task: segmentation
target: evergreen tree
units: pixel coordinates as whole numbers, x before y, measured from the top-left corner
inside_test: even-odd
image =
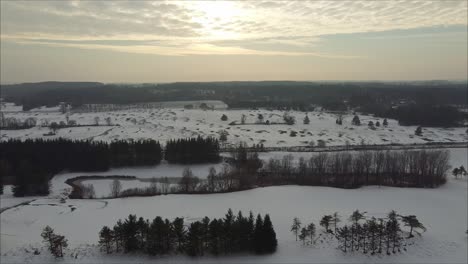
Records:
[[[308,115],[306,115],[303,121],[303,124],[308,125],[310,123],[310,119],[309,119]]]
[[[276,234],[273,227],[270,217],[267,213],[264,218],[262,231],[263,243],[263,248],[262,253],[272,253],[276,251],[277,247],[277,241]]]
[[[165,248],[164,237],[165,237],[164,230],[165,229],[164,225],[165,225],[164,221],[161,217],[157,216],[151,223],[149,227],[148,236],[147,248],[147,252],[152,255],[164,254],[165,252]]]
[[[351,238],[351,233],[348,227],[348,226],[345,225],[344,227],[338,229],[337,232],[337,237],[340,244],[339,248],[344,252],[348,252],[347,251],[350,246],[349,242]]]
[[[296,238],[296,242],[298,239],[298,235],[301,229],[301,222],[296,216],[293,220],[293,223],[291,227],[291,232],[293,232]]]
[[[412,235],[413,229],[419,229],[425,232],[426,230],[426,229],[423,224],[419,222],[419,221],[415,215],[409,215],[407,216],[402,216],[402,221],[406,227],[407,226],[410,227],[410,232],[408,237],[410,238],[413,237],[413,233]]]
[[[336,234],[337,230],[337,226],[340,221],[341,221],[338,212],[336,212],[332,215],[332,219],[331,221],[334,227],[334,231]]]
[[[422,127],[420,126],[418,126],[415,131],[415,135],[420,136],[422,136]]]
[[[177,245],[176,248],[177,252],[182,252],[183,250],[184,245],[187,231],[185,229],[184,223],[184,219],[182,218],[176,217],[173,222],[172,224]]]
[[[53,229],[51,227],[47,226],[43,229],[43,230],[41,234],[43,241],[47,243],[50,253],[56,257],[63,257],[63,249],[67,247],[68,245],[67,240],[64,236],[55,234]]]
[[[105,226],[104,226],[99,233],[99,244],[101,247],[101,249],[105,249],[105,252],[108,254],[112,252],[112,243],[114,238],[114,234],[112,230],[109,227]]]
[[[264,241],[263,240],[263,220],[260,214],[258,214],[256,219],[255,226],[253,241],[253,245],[254,247],[255,253],[260,254],[262,253],[263,245]]]
[[[300,232],[299,237],[299,241],[300,239],[303,243],[303,245],[305,245],[307,237],[309,236],[308,231],[305,227],[303,227]]]
[[[115,245],[116,245],[116,252],[121,252],[119,251],[123,248],[124,242],[124,237],[123,224],[121,220],[119,219],[116,224],[113,228]]]
[[[352,214],[349,219],[351,221],[355,224],[357,224],[359,221],[364,219],[365,217],[366,212],[360,212],[359,210],[355,210]]]
[[[352,124],[358,126],[362,123],[361,122],[358,115],[355,115],[352,120]]]
[[[333,217],[330,215],[325,215],[325,217],[324,215],[320,221],[320,225],[325,228],[327,233],[329,233],[330,232],[329,227],[332,221]]]
[[[227,121],[228,119],[228,118],[224,113],[221,118],[221,121]]]
[[[385,118],[383,122],[383,126],[386,127],[388,126],[388,122],[386,118]]]
[[[314,223],[310,223],[307,227],[308,235],[309,235],[311,244],[315,243],[315,240],[314,240],[316,233],[316,228]]]
[[[134,215],[129,215],[129,217],[124,221],[122,228],[123,226],[124,246],[125,252],[132,252],[138,249],[138,248],[137,229],[138,231],[136,216]]]
[[[201,222],[197,221],[190,224],[187,237],[186,251],[189,256],[197,256],[202,255],[202,247],[203,245],[201,237],[202,235],[202,226]]]
[[[222,221],[216,220],[218,219],[214,219],[210,222],[209,229],[209,252],[214,255],[216,256],[220,254],[223,247],[222,242],[223,242],[221,237],[222,237],[223,232]]]

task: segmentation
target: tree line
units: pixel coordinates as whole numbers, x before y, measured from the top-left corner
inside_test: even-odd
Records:
[[[110,143],[95,141],[84,141],[64,139],[60,139],[48,140],[38,139],[21,141],[12,139],[7,141],[0,142],[0,147],[2,150],[0,154],[0,173],[2,177],[11,176],[10,181],[14,186],[13,190],[15,196],[36,195],[47,195],[49,192],[49,179],[55,174],[63,170],[76,171],[107,171],[110,167],[129,166],[156,165],[162,160],[162,150],[160,144],[153,140],[129,141],[114,141]],[[7,180],[1,180],[5,184]]]
[[[296,166],[292,155],[287,155],[280,159],[270,159],[257,174],[257,184],[266,185],[289,184],[312,185],[329,186],[345,188],[355,188],[365,185],[379,185],[405,187],[427,187],[434,188],[446,182],[446,173],[449,169],[449,152],[441,150],[412,150],[410,151],[360,151],[356,153],[347,152],[325,153],[320,153],[307,160],[301,157]]]
[[[369,151],[328,153],[322,152],[307,159],[301,157],[297,163],[292,155],[287,155],[280,159],[271,158],[267,161],[262,161],[255,150],[243,144],[239,144],[233,151],[230,158],[225,159],[229,162],[218,171],[214,167],[210,168],[206,179],[201,179],[193,174],[190,168],[185,168],[177,186],[170,186],[168,179],[161,179],[159,185],[153,184],[149,187],[142,189],[131,189],[121,192],[117,197],[140,196],[147,196],[172,193],[181,194],[189,194],[224,193],[250,189],[260,186],[273,186],[291,184],[315,186],[327,186],[341,188],[356,188],[369,185],[404,187],[435,188],[446,182],[446,174],[450,167],[448,163],[449,157],[448,151],[434,150],[388,151]]]
[[[219,162],[220,158],[219,154],[220,148],[219,142],[216,138],[210,137],[204,138],[199,136],[196,138],[189,138],[183,139],[171,140],[166,143],[165,154],[165,159],[170,163],[174,163],[191,164],[198,163]]]
[[[149,166],[159,164],[164,156],[163,149],[159,142],[150,139],[134,141],[118,140],[109,143],[98,141],[87,141],[64,139],[60,138],[51,140],[37,139],[28,139],[24,141],[12,139],[0,142],[1,151],[0,156],[0,183],[4,184],[9,183],[14,185],[14,196],[37,195],[47,195],[49,191],[49,179],[55,174],[63,170],[74,171],[106,171],[111,167],[134,166]],[[192,163],[219,162],[219,143],[217,139],[199,137],[169,141],[166,146],[165,155],[166,160],[171,163]]]
[[[372,217],[370,218],[366,217],[366,212],[361,212],[356,209],[349,217],[350,224],[346,224],[340,227],[338,223],[342,221],[341,216],[336,212],[331,215],[324,215],[321,219],[319,224],[325,229],[323,234],[317,236],[314,222],[304,227],[298,218],[294,218],[291,230],[296,237],[296,242],[298,238],[305,244],[309,244],[314,245],[319,237],[336,239],[338,243],[338,248],[344,252],[356,252],[373,255],[384,253],[388,255],[407,250],[406,246],[408,245],[407,240],[414,237],[414,233],[421,235],[420,231],[426,232],[426,228],[418,219],[415,215],[400,215],[392,209],[385,217],[379,218]],[[408,232],[401,229],[402,224],[410,229]]]
[[[99,244],[102,250],[109,254],[120,252],[128,253],[139,252],[151,255],[184,254],[191,256],[202,256],[206,254],[219,255],[224,255],[242,252],[260,254],[275,252],[277,245],[276,235],[270,218],[267,213],[263,218],[260,214],[255,218],[251,211],[247,218],[239,211],[236,217],[230,208],[224,218],[216,219],[205,217],[201,220],[189,223],[185,223],[183,218],[178,217],[171,221],[158,216],[151,221],[130,214],[124,221],[120,220],[111,228],[104,226],[99,233]]]

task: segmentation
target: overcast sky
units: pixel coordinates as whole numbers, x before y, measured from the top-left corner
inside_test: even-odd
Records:
[[[69,81],[141,82],[199,81],[252,80],[394,80],[467,79],[467,1],[294,1],[190,1],[186,2],[170,1],[10,1],[1,0],[1,82],[6,83],[52,80]]]

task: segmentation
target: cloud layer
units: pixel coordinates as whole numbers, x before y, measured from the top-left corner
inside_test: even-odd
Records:
[[[191,1],[182,2],[172,1],[165,2],[154,1],[1,1],[1,40],[26,44],[72,47],[86,49],[104,49],[132,53],[144,53],[175,56],[196,54],[231,55],[305,55],[334,58],[354,58],[353,54],[339,53],[328,53],[316,48],[324,35],[347,34],[440,26],[467,25],[467,1],[461,1],[274,1],[240,1],[236,2],[210,1],[203,2]]]

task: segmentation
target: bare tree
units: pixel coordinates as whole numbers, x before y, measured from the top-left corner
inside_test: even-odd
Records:
[[[111,191],[111,196],[115,198],[119,197],[122,187],[121,182],[118,180],[113,180],[110,187]]]

